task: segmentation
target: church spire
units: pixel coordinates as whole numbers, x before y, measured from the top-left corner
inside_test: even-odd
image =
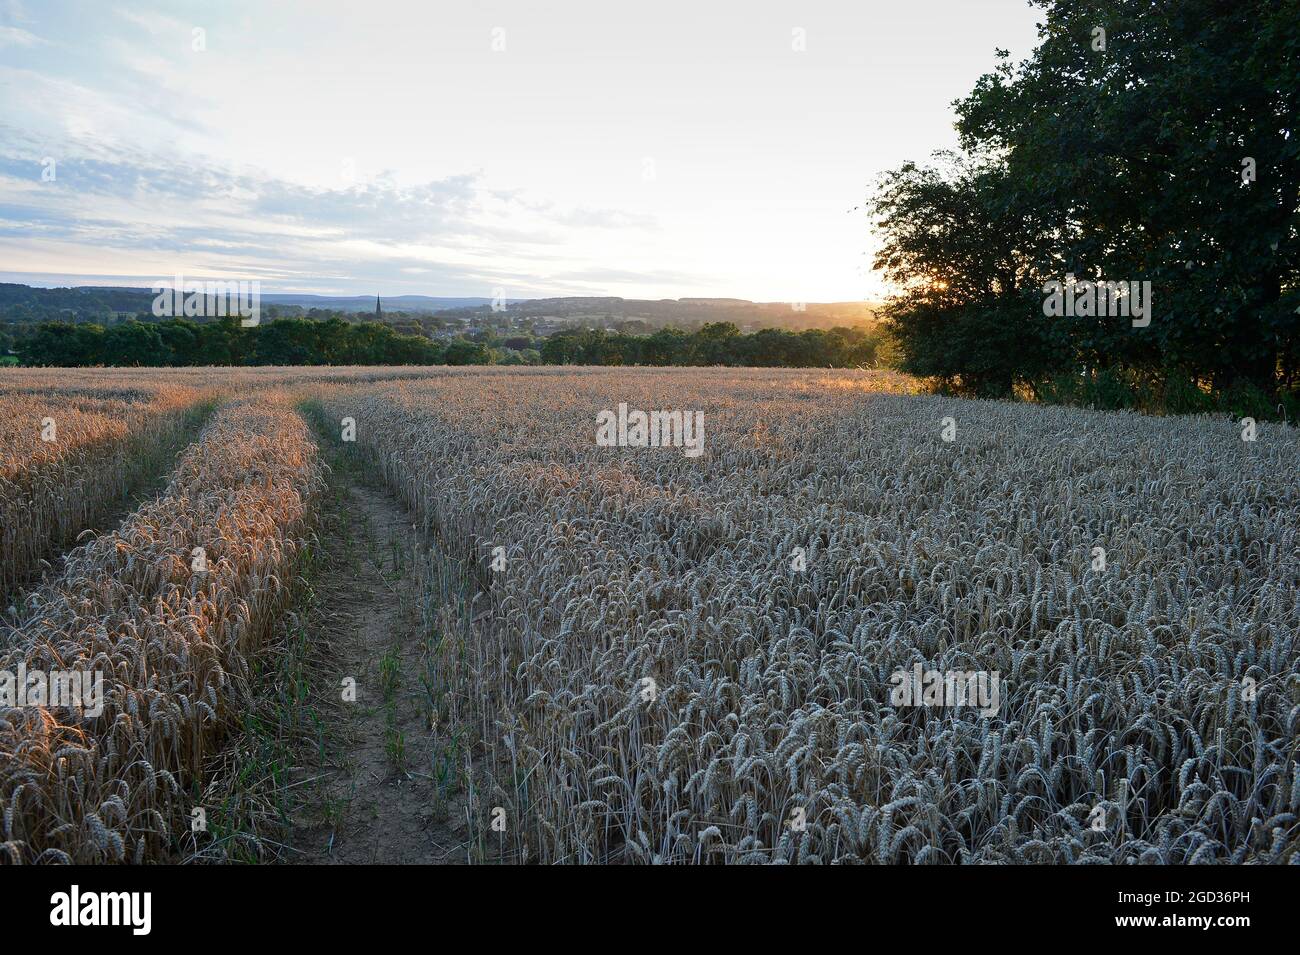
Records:
[[[378,321],[382,320],[382,311],[379,294],[376,297],[375,316],[375,320]]]

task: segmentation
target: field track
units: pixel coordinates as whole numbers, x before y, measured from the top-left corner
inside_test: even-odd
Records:
[[[467,820],[450,784],[451,774],[435,775],[435,755],[445,743],[445,729],[433,722],[421,676],[427,672],[428,648],[415,612],[420,593],[414,570],[431,543],[414,529],[409,516],[393,495],[354,466],[336,460],[336,483],[349,528],[331,564],[337,574],[324,575],[316,590],[321,597],[321,628],[316,634],[329,643],[336,676],[350,676],[357,680],[359,704],[336,708],[332,722],[337,735],[324,758],[313,752],[294,777],[313,787],[314,798],[300,815],[294,862],[394,864],[464,862],[467,858]],[[321,810],[326,806],[335,812],[333,819]]]

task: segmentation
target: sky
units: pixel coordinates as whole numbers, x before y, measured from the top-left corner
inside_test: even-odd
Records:
[[[347,0],[180,2],[0,0],[0,280],[44,284],[148,285],[171,277],[261,280],[263,292],[469,296],[618,295],[639,298],[723,296],[765,301],[877,300],[886,289],[870,267],[874,242],[862,204],[882,171],[956,145],[951,104],[993,67],[998,46],[1022,59],[1034,46],[1038,15],[1024,0],[657,1],[653,3]]]

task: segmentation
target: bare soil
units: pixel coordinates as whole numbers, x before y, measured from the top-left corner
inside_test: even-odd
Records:
[[[326,631],[318,636],[330,643],[337,670],[333,686],[322,687],[338,701],[344,693],[339,681],[350,676],[356,681],[356,701],[323,707],[323,750],[296,774],[312,793],[293,825],[294,861],[308,863],[369,863],[388,864],[455,863],[468,860],[464,801],[435,778],[442,753],[428,706],[429,693],[421,679],[427,651],[413,605],[413,582],[409,573],[415,553],[430,546],[413,527],[409,514],[387,489],[365,482],[341,468],[335,475],[343,482],[342,505],[348,512],[351,540],[326,540],[325,547],[344,550],[332,564],[341,570],[316,584]]]

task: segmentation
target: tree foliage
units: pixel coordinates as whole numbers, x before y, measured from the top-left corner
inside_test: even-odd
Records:
[[[910,163],[884,177],[871,204],[884,240],[875,264],[902,290],[889,305],[908,368],[976,393],[1009,394],[1017,382],[1036,388],[1059,376],[1110,374],[1148,382],[1199,381],[1220,391],[1246,386],[1269,396],[1299,384],[1300,151],[1294,134],[1300,99],[1300,2],[1188,0],[1168,4],[1136,0],[1035,0],[1045,13],[1036,50],[1015,66],[1001,50],[999,66],[956,105],[963,154],[924,168]],[[1070,274],[1082,281],[1150,281],[1155,305],[1150,326],[1138,328],[1113,315],[1044,320],[1042,285]]]
[[[202,324],[180,318],[153,323],[130,320],[106,327],[91,323],[42,322],[21,346],[21,354],[26,364],[57,366],[328,365],[388,365],[488,363],[490,356],[482,345],[457,340],[445,345],[418,335],[402,335],[380,322],[347,323],[335,318],[323,322],[291,317],[244,328],[236,317]]]

